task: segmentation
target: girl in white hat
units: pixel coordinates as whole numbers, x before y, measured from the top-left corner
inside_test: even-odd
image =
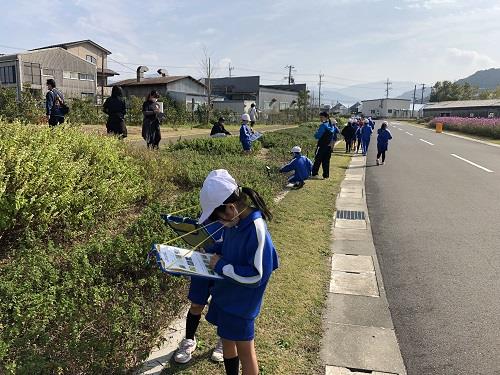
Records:
[[[257,375],[259,371],[254,344],[254,322],[260,311],[264,293],[271,274],[278,266],[278,257],[267,228],[266,221],[271,219],[272,215],[258,193],[249,188],[239,186],[231,175],[225,169],[211,171],[206,179],[200,192],[200,202],[203,212],[198,222],[203,223],[208,219],[219,221],[225,225],[222,243],[211,259],[210,267],[223,277],[223,280],[216,280],[211,291],[212,299],[205,319],[217,327],[217,335],[222,338],[225,369],[228,375],[239,375],[239,364],[241,360],[243,375]]]

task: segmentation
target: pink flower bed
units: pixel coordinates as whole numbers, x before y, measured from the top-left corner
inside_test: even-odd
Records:
[[[429,126],[434,128],[436,123],[443,123],[444,129],[477,135],[500,139],[500,118],[475,118],[453,117],[437,117],[430,121]]]

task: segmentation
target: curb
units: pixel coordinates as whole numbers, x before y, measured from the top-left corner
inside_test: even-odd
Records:
[[[336,210],[332,227],[332,255],[331,259],[332,275],[323,318],[324,335],[321,344],[321,360],[325,366],[325,375],[342,375],[363,373],[401,375],[407,375],[395,333],[373,240],[365,193],[366,158],[354,154],[336,200]]]

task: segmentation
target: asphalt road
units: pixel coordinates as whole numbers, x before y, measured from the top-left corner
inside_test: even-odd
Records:
[[[366,178],[366,193],[374,240],[397,336],[408,374],[413,375],[495,375],[500,374],[500,148],[493,147],[433,132],[398,122],[388,127],[394,137],[389,146],[386,166],[375,166],[376,138],[374,134],[368,156]]]

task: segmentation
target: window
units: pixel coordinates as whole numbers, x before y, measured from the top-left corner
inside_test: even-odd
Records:
[[[81,98],[84,99],[88,98],[92,98],[94,97],[94,93],[84,92],[81,93]]]
[[[16,68],[15,66],[2,66],[4,67],[0,67],[0,83],[5,84],[13,84],[17,83]]]
[[[91,55],[86,55],[86,61],[90,62],[95,65],[97,64],[97,61],[95,57]]]
[[[272,103],[269,101],[264,101],[264,108],[266,108],[271,107]]]
[[[55,71],[54,69],[44,68],[43,69],[43,75],[53,76],[52,77],[55,75]]]
[[[66,79],[70,79],[71,77],[71,72],[67,71],[63,71],[63,78]]]
[[[76,72],[70,72],[70,79],[78,79],[78,73]]]
[[[286,102],[280,102],[279,107],[280,112],[281,110],[285,110],[289,108],[289,104]]]
[[[371,112],[371,114],[376,114],[376,110],[372,109]]]
[[[94,80],[94,76],[93,74],[79,73],[78,74],[78,79],[81,80],[88,80],[92,81]]]
[[[388,113],[392,113],[394,111],[392,109],[388,109]]]
[[[23,65],[23,82],[26,83],[41,85],[41,67],[39,63],[35,63],[25,62]]]

